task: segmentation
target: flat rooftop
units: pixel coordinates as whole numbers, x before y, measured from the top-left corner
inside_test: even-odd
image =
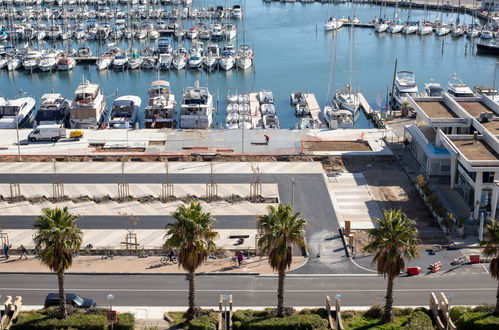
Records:
[[[476,118],[480,116],[481,113],[492,113],[493,111],[492,109],[482,102],[480,101],[459,101],[458,104],[463,108],[472,116]]]
[[[484,160],[495,161],[499,160],[499,156],[493,149],[489,147],[487,143],[481,140],[474,142],[472,138],[463,140],[461,139],[457,139],[451,140],[454,144],[465,157],[469,160],[474,161],[472,160],[479,161]]]
[[[485,122],[481,123],[481,125],[485,127],[491,134],[498,136],[499,134],[499,120],[491,120],[493,121]]]
[[[436,131],[433,127],[427,126],[418,126],[418,127],[422,133],[431,144],[435,145],[436,137]]]
[[[417,103],[420,108],[425,112],[427,116],[433,119],[440,119],[438,118],[446,119],[459,118],[444,102],[436,101],[418,101]]]

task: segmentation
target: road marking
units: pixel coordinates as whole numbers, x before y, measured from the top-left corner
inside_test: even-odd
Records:
[[[485,270],[487,274],[489,274],[489,270],[487,269],[488,268],[484,266],[486,265],[482,265]]]
[[[355,265],[360,268],[370,272],[376,273],[377,275],[377,271],[374,271],[374,270],[363,267],[358,264],[352,259],[350,258],[349,260]]]
[[[107,288],[103,289],[81,288],[65,288],[66,291],[100,292],[180,292],[188,292],[188,289],[129,289]],[[287,293],[306,293],[325,292],[329,291],[333,292],[386,292],[386,289],[336,289],[332,288],[330,289],[291,290],[286,290]],[[430,288],[425,288],[423,289],[397,289],[393,292],[421,292],[444,291],[487,291],[494,290],[497,288],[444,288],[440,289]],[[57,291],[57,288],[0,288],[0,290],[5,291]],[[238,292],[275,293],[276,289],[233,289]],[[231,291],[226,288],[221,289],[196,289],[196,292],[212,292]]]

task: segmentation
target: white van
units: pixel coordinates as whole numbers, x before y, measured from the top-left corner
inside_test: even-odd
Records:
[[[66,130],[61,125],[55,124],[49,124],[47,125],[38,125],[33,131],[28,134],[28,140],[33,142],[40,140],[46,140],[57,141],[61,138],[66,138]]]

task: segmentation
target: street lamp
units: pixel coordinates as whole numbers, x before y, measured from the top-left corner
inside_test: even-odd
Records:
[[[338,315],[340,315],[340,304],[341,294],[336,294],[335,297],[335,303],[336,319],[336,329],[340,328],[339,327],[339,323],[340,319],[339,319]]]
[[[448,300],[448,308],[447,319],[446,330],[449,330],[450,328],[450,324],[451,320],[450,316],[451,304],[452,297],[454,297],[454,293],[449,293],[447,294]]]
[[[294,207],[294,187],[295,181],[294,177],[291,177],[291,191],[292,197],[291,202],[291,206]]]
[[[109,311],[112,311],[112,300],[114,299],[114,295],[113,294],[109,294],[107,295],[107,299],[109,302]],[[111,330],[113,330],[114,322],[111,321],[110,323],[111,327]]]

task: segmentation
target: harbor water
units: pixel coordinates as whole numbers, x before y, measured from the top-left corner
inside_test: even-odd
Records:
[[[139,70],[119,72],[112,70],[98,72],[93,65],[79,64],[73,71],[47,73],[38,71],[31,74],[22,70],[12,72],[0,71],[0,94],[8,99],[18,96],[21,90],[39,101],[42,94],[54,91],[72,99],[76,88],[84,79],[100,84],[107,98],[108,107],[117,95],[139,95],[145,104],[149,82],[159,78],[169,81],[178,103],[181,99],[183,88],[193,85],[197,79],[201,86],[208,86],[215,99],[219,99],[214,128],[224,127],[227,92],[234,88],[239,92],[257,91],[263,89],[273,90],[275,103],[282,128],[294,128],[297,121],[289,101],[291,91],[301,91],[315,94],[321,107],[331,101],[335,91],[351,81],[354,88],[362,93],[375,108],[384,108],[388,91],[391,87],[395,60],[398,59],[398,69],[413,71],[420,89],[431,79],[445,86],[451,74],[456,73],[467,85],[492,85],[496,57],[476,54],[476,42],[464,37],[455,40],[449,35],[439,38],[434,35],[425,36],[383,33],[377,35],[372,28],[354,28],[353,39],[348,26],[333,32],[324,32],[323,24],[328,16],[347,17],[352,15],[351,3],[337,4],[268,3],[258,0],[240,2],[244,10],[245,19],[237,21],[238,29],[237,45],[244,43],[250,44],[255,52],[253,67],[245,72],[236,69],[226,72],[219,70],[209,73],[204,70],[156,71]],[[97,41],[65,42],[58,41],[54,44],[61,49],[89,46],[95,56],[105,50],[105,42],[98,46]],[[363,23],[380,14],[379,6],[355,4],[355,16]],[[440,17],[441,13],[412,10],[411,21],[428,19],[432,21]],[[354,127],[361,128],[370,127],[370,122],[360,113]],[[134,41],[134,47],[156,46],[157,41]],[[441,20],[447,23],[458,15],[444,12]],[[399,9],[399,18],[407,20],[408,9]],[[471,23],[472,17],[460,15],[460,23]],[[197,22],[193,20],[183,20],[183,27],[188,28]],[[392,19],[395,8],[386,8],[386,16]],[[228,5],[208,0],[203,6]],[[52,47],[52,41],[42,41],[42,48]],[[122,41],[119,45],[123,48],[130,47],[127,41]],[[189,49],[189,42],[184,41],[184,46]],[[202,7],[195,0],[194,7]]]

